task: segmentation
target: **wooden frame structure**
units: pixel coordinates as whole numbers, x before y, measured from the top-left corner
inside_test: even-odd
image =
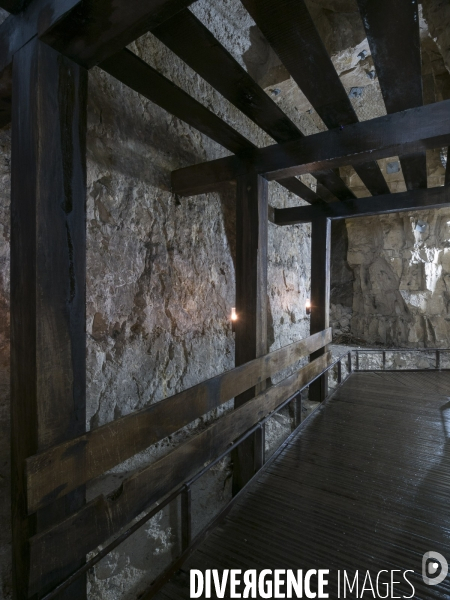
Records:
[[[449,188],[427,189],[425,149],[450,145],[450,100],[423,107],[417,3],[405,0],[358,0],[388,115],[360,124],[303,0],[242,0],[244,5],[330,131],[306,137],[187,8],[194,0],[0,0],[0,5],[12,13],[0,27],[0,126],[12,122],[11,338],[14,598],[18,600],[45,594],[83,564],[87,555],[184,479],[189,458],[190,470],[215,457],[224,447],[287,398],[307,376],[313,380],[327,365],[330,237],[330,219],[450,205]],[[178,170],[172,176],[173,192],[185,196],[212,191],[225,182],[237,183],[237,306],[240,318],[236,330],[236,369],[98,430],[85,433],[85,195],[87,70],[96,65],[222,145],[234,155]],[[267,356],[267,230],[269,217],[277,225],[312,222],[312,303],[311,338]],[[276,145],[259,148],[128,50],[125,46],[149,30],[274,140]],[[117,494],[85,503],[85,483],[234,396],[237,409],[220,429],[212,427],[165,458],[126,480]],[[239,490],[261,464],[262,434],[253,434],[235,455],[235,491]],[[396,154],[400,155],[408,192],[392,195],[375,160]],[[312,206],[272,211],[268,204],[268,180],[275,180]],[[337,167],[352,164],[373,197],[357,200],[335,171]],[[304,356],[312,356],[308,369],[268,389],[266,378]],[[57,597],[84,598],[85,582],[80,578]],[[315,193],[296,176],[311,172],[319,182]],[[326,394],[325,379],[318,378],[311,390],[320,401]],[[391,29],[397,21],[403,23],[401,35]],[[104,446],[108,438],[122,441]],[[450,160],[445,181],[450,184]]]

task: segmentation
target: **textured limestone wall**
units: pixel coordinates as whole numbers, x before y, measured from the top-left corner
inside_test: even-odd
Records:
[[[367,342],[410,347],[447,347],[450,340],[450,315],[449,311],[450,273],[450,208],[440,210],[347,220],[347,226],[349,242],[348,253],[348,262],[354,274],[353,314],[350,328],[353,336]]]
[[[235,195],[232,189],[193,198],[176,198],[170,191],[170,172],[176,168],[224,156],[228,153],[206,137],[128,89],[98,69],[91,70],[89,80],[87,232],[87,317],[86,321],[88,428],[93,428],[187,388],[234,366],[234,338],[228,316],[235,303]],[[309,296],[310,226],[297,226],[282,230],[269,225],[269,337],[272,350],[307,336],[310,323],[304,312],[305,299]],[[172,505],[95,567],[89,578],[89,597],[97,599],[136,598],[178,551],[179,507]],[[0,133],[0,445],[0,559],[4,599],[10,598],[9,465],[9,129]],[[271,140],[150,35],[146,35],[131,46],[135,52],[260,146],[267,145]],[[228,0],[220,3],[198,2],[194,10],[244,66],[242,56],[251,45],[249,29],[253,25],[238,1]],[[157,459],[231,407],[225,406],[116,468],[89,487],[88,497],[117,488],[124,477],[134,470]],[[224,461],[193,488],[194,530],[198,531],[230,495],[230,463]],[[280,207],[298,204],[298,200],[274,182],[270,186],[270,203]],[[289,427],[288,419],[282,417],[268,428],[268,446]]]

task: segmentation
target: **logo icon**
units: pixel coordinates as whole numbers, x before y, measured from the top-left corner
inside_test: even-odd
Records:
[[[447,576],[448,572],[448,561],[438,552],[429,551],[424,554],[422,561],[422,574],[423,580],[426,585],[434,586],[443,582]]]

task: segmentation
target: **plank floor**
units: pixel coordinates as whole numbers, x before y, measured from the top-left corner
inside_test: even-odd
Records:
[[[450,599],[450,574],[444,582],[436,586],[425,586],[421,575],[423,554],[428,551],[439,552],[450,561],[450,404],[450,372],[373,372],[353,374],[341,388],[305,422],[300,432],[256,478],[218,527],[214,529],[157,595],[158,600],[189,598],[189,569],[330,569],[328,592],[330,598],[338,598],[338,571],[346,571],[352,578],[356,569],[364,577],[368,569],[373,578],[383,569],[414,570],[407,575],[415,589],[414,599]],[[405,583],[395,586],[395,597],[411,596],[412,588]],[[347,598],[379,598],[367,590],[362,596],[347,592]]]

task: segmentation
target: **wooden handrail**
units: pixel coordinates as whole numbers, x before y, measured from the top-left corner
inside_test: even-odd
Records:
[[[67,577],[76,558],[89,552],[118,532],[140,514],[193,475],[207,462],[212,460],[226,449],[228,445],[322,372],[328,365],[332,353],[328,352],[248,402],[215,422],[206,429],[175,449],[167,455],[123,481],[119,490],[108,497],[101,495],[90,502],[76,513],[54,527],[35,536],[30,539],[30,558],[31,562],[30,595],[55,585]]]
[[[26,464],[28,511],[32,513],[98,476],[185,426],[191,422],[306,356],[331,343],[331,328],[268,354],[138,411],[132,413],[71,440],[66,441],[28,459]]]

